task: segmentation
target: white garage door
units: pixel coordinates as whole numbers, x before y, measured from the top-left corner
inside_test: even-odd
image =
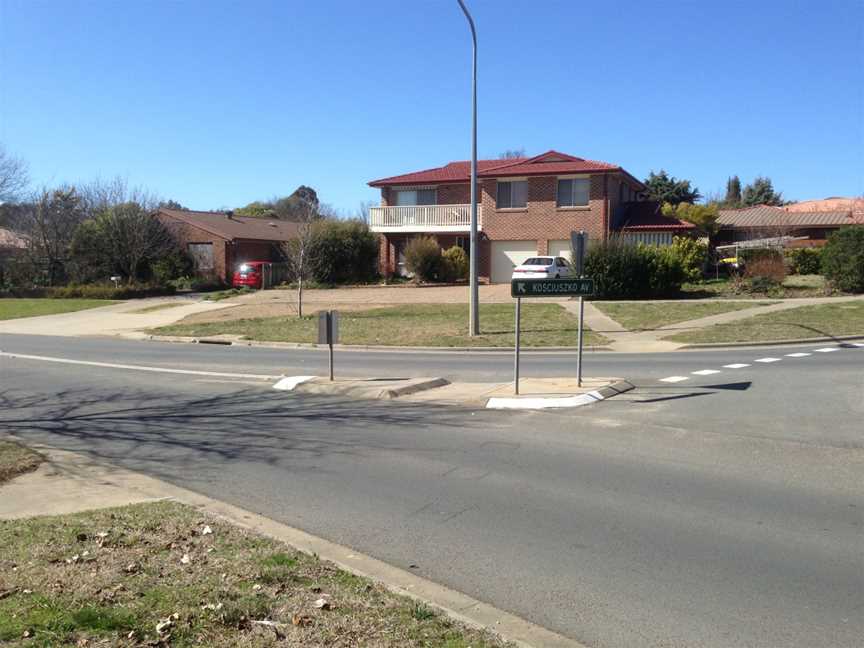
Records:
[[[529,257],[537,255],[537,241],[491,241],[491,283],[507,283],[511,281],[513,268],[525,261]]]
[[[551,240],[548,242],[550,255],[559,256],[571,261],[572,259],[572,249],[570,240]]]

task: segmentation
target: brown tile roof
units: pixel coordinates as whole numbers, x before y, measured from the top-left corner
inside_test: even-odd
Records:
[[[794,203],[784,206],[784,210],[792,212],[811,212],[834,211],[851,211],[864,214],[864,197],[855,198],[843,197],[830,197],[820,200],[811,200]]]
[[[231,216],[224,212],[212,212],[160,209],[158,213],[173,219],[203,230],[230,241],[239,240],[282,241],[290,240],[296,236],[299,225],[294,222],[253,217]]]
[[[0,248],[9,249],[24,249],[26,246],[26,239],[11,230],[4,228],[0,228]]]
[[[512,176],[549,175],[617,171],[626,172],[619,166],[609,163],[584,159],[551,150],[540,155],[529,158],[524,158],[489,160],[478,160],[478,177],[485,178]],[[411,184],[423,184],[462,183],[470,181],[470,161],[451,162],[444,166],[380,179],[369,182],[369,186],[376,187]],[[632,179],[641,186],[642,182]]]
[[[784,208],[764,205],[732,210],[720,210],[718,221],[721,227],[730,228],[812,227],[849,225],[855,223],[849,211],[828,211],[796,212],[788,211]]]
[[[639,201],[625,204],[623,214],[618,223],[617,229],[624,231],[686,231],[696,229],[693,224],[674,218],[665,217],[662,213],[660,203],[655,201]]]

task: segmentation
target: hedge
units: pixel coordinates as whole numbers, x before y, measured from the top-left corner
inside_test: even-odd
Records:
[[[121,300],[173,295],[176,291],[172,286],[161,286],[133,285],[115,287],[111,285],[91,284],[84,285],[71,285],[60,287],[48,287],[13,289],[0,292],[0,298],[31,298],[70,299],[74,298],[87,299]]]
[[[834,286],[844,291],[856,293],[864,292],[864,226],[852,226],[839,229],[830,235],[822,253],[822,271],[827,280]]]
[[[603,298],[616,298],[635,299],[657,297],[668,297],[677,295],[685,278],[685,272],[680,259],[675,251],[670,247],[649,246],[641,244],[636,245],[619,237],[613,237],[607,240],[594,243],[587,252],[585,260],[585,274],[594,280],[596,296]]]

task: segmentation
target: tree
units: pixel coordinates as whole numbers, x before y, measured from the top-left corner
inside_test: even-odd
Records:
[[[524,148],[519,148],[517,149],[508,149],[499,155],[499,159],[506,160],[524,158],[526,157],[526,152]]]
[[[315,203],[304,201],[302,208],[294,212],[294,220],[299,224],[294,238],[282,244],[282,250],[287,261],[292,276],[297,285],[298,318],[303,316],[303,281],[312,277],[313,267],[310,254],[315,242],[315,224],[320,221],[317,199]]]
[[[6,151],[4,147],[0,144],[0,204],[15,201],[27,186],[29,182],[29,178],[27,165],[22,159],[14,157]]]
[[[670,218],[675,218],[695,225],[702,235],[709,236],[715,235],[718,229],[717,221],[719,214],[717,204],[702,205],[698,205],[687,203],[680,203],[676,205],[667,202],[663,204],[662,209],[663,215]]]
[[[182,211],[189,211],[189,209],[178,202],[173,200],[168,200],[159,202],[158,207],[161,209],[166,209]]]
[[[728,178],[727,183],[725,196],[722,202],[723,207],[733,209],[740,207],[742,203],[742,199],[741,182],[737,175]]]
[[[767,205],[774,206],[781,206],[785,203],[781,193],[775,192],[772,182],[770,178],[759,176],[750,184],[745,187],[743,193],[743,204],[746,206]]]
[[[306,215],[307,207],[311,206],[317,211],[319,207],[319,201],[315,190],[302,184],[291,195],[283,197],[275,197],[268,201],[255,201],[234,211],[241,216],[257,217],[300,222]]]
[[[266,218],[275,218],[271,204],[266,202],[255,201],[233,211],[235,214],[240,216]]]
[[[78,193],[81,197],[83,206],[89,218],[93,218],[113,207],[128,203],[136,203],[144,209],[151,212],[159,207],[161,202],[159,198],[144,188],[138,187],[129,187],[127,180],[119,175],[109,180],[96,179],[89,183],[81,185],[78,189]]]
[[[27,242],[26,254],[35,275],[41,274],[47,285],[52,286],[66,279],[69,256],[69,249],[73,234],[78,225],[87,218],[82,199],[74,187],[63,187],[52,191],[44,189],[34,197],[21,217],[20,229]]]
[[[87,281],[106,278],[114,272],[124,277],[128,283],[150,280],[153,264],[166,257],[179,252],[176,242],[162,222],[143,206],[135,202],[129,202],[113,206],[81,224],[76,230],[70,248],[70,256],[75,262],[78,277]]]
[[[355,216],[356,219],[368,225],[370,221],[370,209],[375,206],[375,201],[361,201]]]
[[[675,205],[682,203],[695,203],[701,196],[697,188],[691,186],[690,180],[678,179],[669,175],[666,171],[661,169],[659,173],[651,172],[645,182],[648,188],[647,193],[649,199],[664,203]]]

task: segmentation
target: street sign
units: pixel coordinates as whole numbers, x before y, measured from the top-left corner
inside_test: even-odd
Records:
[[[576,276],[581,277],[584,273],[584,259],[588,241],[588,233],[583,230],[578,232],[574,231],[571,232],[571,246],[572,252],[571,265]]]
[[[567,296],[589,296],[594,294],[594,283],[592,279],[512,279],[511,284],[511,296],[516,298]]]
[[[338,343],[339,333],[339,321],[338,312],[334,310],[332,311],[320,311],[318,321],[318,344],[328,344],[329,354],[329,376],[331,381],[334,380],[333,357],[334,359],[333,345]]]

